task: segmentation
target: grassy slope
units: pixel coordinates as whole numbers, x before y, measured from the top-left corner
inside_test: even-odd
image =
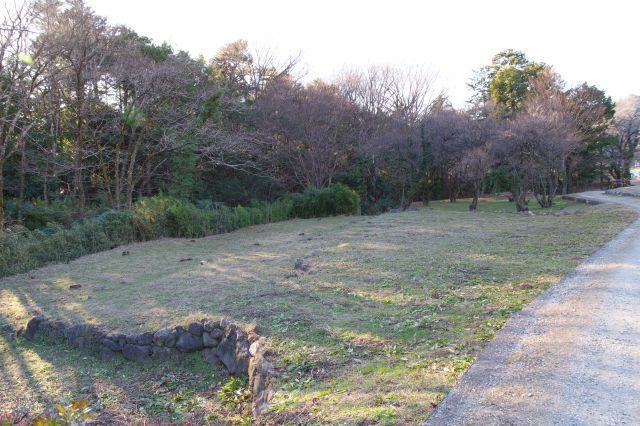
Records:
[[[244,323],[257,321],[261,332],[269,337],[285,368],[269,419],[275,423],[415,423],[425,418],[505,320],[633,220],[635,214],[614,206],[581,207],[563,202],[558,206],[573,214],[528,216],[510,213],[513,204],[488,200],[480,203],[481,212],[469,213],[464,203],[436,203],[420,210],[372,217],[345,217],[289,221],[196,240],[164,240],[128,246],[131,256],[121,256],[121,248],[0,280],[1,321],[18,327],[36,312],[73,321],[87,321],[127,330],[156,328],[195,318],[223,315]],[[117,360],[107,364],[68,349],[0,338],[0,412],[28,406],[37,411],[54,399],[88,397],[107,419],[138,421],[148,416],[187,420],[230,418],[241,421],[240,407],[221,408],[214,391],[221,377],[195,357],[185,363],[167,366],[130,364]],[[304,258],[311,271],[294,277],[293,266],[297,257]],[[69,290],[69,284],[82,284],[81,290]]]

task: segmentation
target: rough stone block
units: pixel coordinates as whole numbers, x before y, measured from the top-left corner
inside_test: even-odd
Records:
[[[201,336],[196,336],[190,333],[185,333],[180,335],[176,343],[176,348],[184,352],[194,352],[203,348],[203,341]]]
[[[151,359],[152,347],[147,345],[143,345],[125,344],[123,348],[123,356],[127,359],[133,361],[147,361]]]
[[[204,332],[202,336],[203,344],[204,347],[212,348],[218,346],[219,342],[219,340],[213,337],[211,333],[207,332]]]
[[[188,325],[188,332],[196,336],[201,336],[204,330],[204,328],[202,324],[198,322],[193,322]]]
[[[158,346],[165,346],[165,343],[168,338],[174,333],[172,329],[170,328],[165,328],[158,330],[153,336],[153,343]]]

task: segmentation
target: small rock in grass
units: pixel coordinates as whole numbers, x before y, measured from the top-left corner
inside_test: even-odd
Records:
[[[305,234],[306,233],[302,232],[297,235],[301,236],[304,236]]]
[[[205,265],[206,262],[203,260],[202,259],[199,263],[201,264],[199,265]]]
[[[195,242],[196,240],[195,239],[191,239],[190,242]]]
[[[80,284],[74,284],[69,286],[69,289],[79,289],[83,286]]]
[[[130,252],[127,250],[126,250],[122,252],[122,256],[126,256],[130,255]]]
[[[258,242],[253,243],[254,246],[258,246],[262,245]]]
[[[180,262],[183,262],[190,261],[193,259],[189,257],[187,258],[182,258],[178,261]]]

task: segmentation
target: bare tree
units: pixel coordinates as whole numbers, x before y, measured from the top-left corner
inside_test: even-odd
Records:
[[[356,141],[357,149],[353,152],[370,160],[373,172],[371,176],[375,180],[382,172],[398,187],[401,205],[404,209],[420,194],[425,194],[423,190],[429,153],[429,146],[425,141],[424,118],[443,95],[435,87],[435,78],[422,68],[401,69],[388,66],[376,65],[363,71],[357,70],[346,71],[338,78],[336,83],[344,97],[359,108],[359,115]]]
[[[31,13],[31,3],[25,3],[17,9],[6,4],[0,25],[0,233],[4,228],[4,206],[2,194],[4,188],[3,171],[5,162],[19,150],[22,150],[28,138],[29,132],[35,123],[32,113],[38,101],[39,90],[48,69],[48,62],[44,56],[46,46],[42,43],[34,43],[35,33],[34,17]]]
[[[299,187],[312,186],[321,187],[331,184],[336,175],[342,170],[355,143],[355,107],[339,93],[335,86],[316,81],[305,88],[287,79],[279,79],[271,85],[256,102],[256,123],[259,129],[269,136],[273,142],[275,158],[293,185]]]
[[[109,69],[113,79],[117,100],[115,107],[116,115],[112,115],[115,120],[112,127],[118,136],[111,155],[113,159],[113,179],[114,185],[113,196],[115,208],[121,208],[121,193],[125,194],[125,207],[130,208],[133,202],[133,195],[137,184],[143,180],[141,176],[152,170],[140,170],[139,155],[147,155],[144,163],[151,167],[151,157],[156,157],[173,147],[177,128],[184,132],[194,118],[192,108],[187,113],[185,104],[195,103],[196,94],[192,92],[197,82],[190,67],[189,61],[179,57],[172,57],[162,60],[158,60],[143,53],[138,45],[133,44],[120,49],[117,58]]]
[[[530,92],[525,100],[523,109],[511,120],[505,123],[505,129],[498,143],[494,145],[494,151],[500,160],[509,167],[513,181],[512,190],[517,210],[522,211],[528,210],[526,196],[528,191],[533,191],[536,199],[542,208],[552,206],[564,168],[565,160],[573,150],[578,139],[576,126],[567,102],[567,98],[558,82],[557,76],[550,73],[543,73],[530,84]]]
[[[640,97],[635,96],[631,96],[617,103],[615,115],[610,127],[611,134],[615,137],[615,141],[609,148],[608,155],[610,159],[610,172],[617,185],[623,185],[625,176],[629,169],[632,160],[640,140]]]
[[[91,111],[104,88],[99,86],[104,74],[104,64],[109,58],[110,29],[107,25],[105,19],[96,15],[80,0],[68,0],[65,8],[60,8],[58,3],[51,1],[38,4],[38,11],[43,33],[42,37],[52,47],[49,52],[49,60],[57,64],[60,83],[64,88],[61,92],[65,106],[70,112],[73,146],[73,179],[72,192],[76,213],[80,216],[84,216],[86,200],[85,181],[87,168],[86,159],[93,154],[89,151],[91,131],[88,127]]]
[[[223,86],[224,91],[227,96],[234,97],[244,102],[251,102],[257,99],[262,91],[266,89],[269,83],[283,77],[293,77],[300,60],[300,54],[287,57],[280,57],[274,49],[267,47],[255,49],[250,49],[249,44],[246,40],[238,40],[222,47],[210,62],[211,75],[214,80]]]
[[[493,119],[488,118],[473,120],[469,118],[467,125],[463,155],[458,164],[459,172],[462,182],[470,187],[472,196],[472,200],[469,206],[469,210],[474,211],[477,209],[478,200],[482,189],[482,182],[489,172],[495,163],[495,159],[491,156],[492,150],[491,146],[496,136],[496,126]]]
[[[460,195],[461,187],[461,170],[459,166],[468,142],[470,118],[467,114],[451,109],[436,110],[425,119],[426,138],[430,146],[432,159],[431,166],[436,174],[442,177],[446,186],[450,202],[455,202]]]

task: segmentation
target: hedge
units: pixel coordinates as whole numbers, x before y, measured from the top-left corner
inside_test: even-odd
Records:
[[[165,237],[191,238],[224,233],[248,226],[281,221],[297,217],[301,218],[320,217],[361,213],[358,195],[352,190],[340,183],[320,189],[311,188],[300,194],[294,194],[271,203],[255,202],[250,206],[227,207],[210,204],[202,207],[174,198],[163,195],[139,199],[129,211],[107,211],[91,219],[75,223],[66,228],[60,224],[50,223],[41,229],[31,230],[22,226],[16,226],[6,230],[0,237],[0,277],[26,272],[53,262],[66,262],[88,254],[111,249],[119,245]]]

